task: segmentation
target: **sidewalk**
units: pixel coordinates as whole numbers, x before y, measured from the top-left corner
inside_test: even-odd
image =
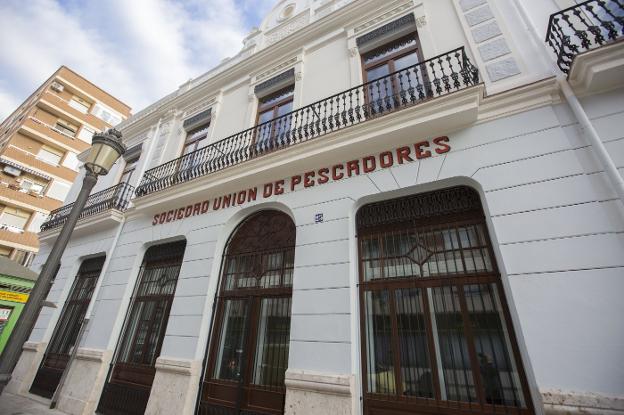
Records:
[[[8,393],[5,390],[0,397],[0,415],[38,415],[47,414],[64,415],[64,413],[57,410],[50,410],[47,405],[29,398]]]

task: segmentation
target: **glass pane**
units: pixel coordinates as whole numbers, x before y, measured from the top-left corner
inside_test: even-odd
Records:
[[[362,273],[365,281],[370,281],[375,279],[382,278],[381,267],[381,261],[380,240],[376,237],[368,237],[360,239],[361,243]]]
[[[292,119],[292,115],[285,115],[293,111],[293,101],[290,101],[282,105],[277,108],[277,114],[276,116],[281,118],[276,119],[274,125],[275,137],[277,141],[277,144],[282,144],[285,134],[291,130]]]
[[[273,126],[273,123],[267,123],[274,118],[274,110],[272,109],[267,111],[266,111],[259,114],[258,123],[259,127],[257,127],[256,136],[256,144],[264,143],[270,139]]]
[[[395,71],[399,71],[407,68],[417,64],[418,62],[418,57],[416,52],[413,52],[409,54],[395,59],[394,61],[395,65]]]
[[[133,334],[134,342],[132,346],[132,351],[129,357],[131,359],[126,363],[136,363],[138,364],[143,363],[144,350],[149,327],[156,303],[152,302],[143,302],[141,303],[137,303],[142,305],[140,314],[138,314],[138,323],[136,332],[131,334]]]
[[[426,90],[423,79],[421,66],[416,66],[418,63],[418,56],[416,52],[414,52],[394,60],[395,70],[399,72],[395,76],[395,84],[399,93],[402,93],[402,98],[408,101],[415,99],[424,99],[426,94]]]
[[[243,367],[245,339],[246,335],[248,314],[247,309],[248,305],[246,301],[242,300],[226,300],[224,304],[224,309],[222,321],[222,326],[215,369],[213,376],[217,379],[239,381]]]
[[[137,294],[137,297],[152,295],[170,295],[174,292],[181,264],[170,264],[166,266],[155,264],[150,266],[149,265],[145,267]]]
[[[379,112],[386,110],[388,106],[392,107],[392,82],[391,78],[385,76],[390,73],[390,69],[388,63],[375,68],[367,70],[367,81],[369,81],[365,88],[368,90],[368,101],[374,111]]]
[[[395,291],[398,333],[400,350],[401,372],[403,383],[403,395],[427,398],[434,398],[433,378],[431,369],[423,307],[423,289],[401,289]]]
[[[294,264],[294,249],[288,249],[283,251],[273,251],[265,253],[254,253],[237,255],[228,257],[226,262],[224,278],[224,291],[239,289],[266,288],[288,287],[292,285],[292,276]]]
[[[442,367],[441,375],[444,389],[443,399],[472,402],[476,402],[476,394],[466,338],[464,332],[464,327],[459,300],[459,289],[453,286],[431,288],[432,293],[433,313],[432,324],[435,337],[434,341],[438,344],[440,352],[440,363]]]
[[[261,300],[261,306],[255,355],[254,362],[253,384],[282,388],[284,384],[284,378],[288,363],[290,320],[290,298],[266,298]]]
[[[166,301],[161,301],[156,304],[156,308],[153,316],[152,316],[149,334],[142,363],[149,365],[154,365],[156,359],[160,340],[164,337],[165,320],[168,316],[167,310],[168,302]]]
[[[376,292],[365,292],[365,325],[367,360],[367,368],[368,392],[372,393],[393,395],[397,393],[396,389],[394,368],[393,361],[393,352],[391,344],[392,338],[392,328],[390,315],[389,294],[387,290]]]
[[[140,322],[138,316],[141,314],[144,303],[136,303],[133,306],[128,319],[128,325],[124,333],[122,346],[120,351],[119,360],[121,362],[127,362],[131,361],[131,351],[133,344],[132,342],[137,331]]]
[[[495,284],[465,285],[464,291],[475,343],[475,347],[479,361],[480,371],[486,402],[491,404],[521,407],[526,407],[522,391],[519,374],[512,354],[510,338],[507,330],[497,289]]]
[[[457,274],[469,274],[489,272],[493,272],[493,265],[482,225],[469,225],[456,228],[440,229],[417,229],[383,234],[373,237],[361,237],[362,269],[364,280],[369,281],[382,278],[433,277]]]
[[[411,239],[411,235],[406,233],[383,234],[382,241],[382,246],[384,250],[384,261],[383,272],[385,278],[393,278],[411,276],[420,276],[420,271],[418,265],[413,262],[410,258],[413,254],[414,249],[418,250],[418,247],[414,245]]]

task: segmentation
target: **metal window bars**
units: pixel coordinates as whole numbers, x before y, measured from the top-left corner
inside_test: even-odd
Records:
[[[563,10],[550,16],[547,34],[545,40],[552,48],[557,57],[557,64],[564,73],[569,74],[574,58],[579,54],[619,39],[624,35],[624,2],[620,0],[589,0],[572,7]]]
[[[100,213],[110,209],[115,209],[123,212],[128,206],[129,201],[134,191],[134,187],[126,183],[119,183],[119,184],[93,194],[89,197],[85,206],[80,216],[82,218]],[[62,226],[66,221],[74,204],[72,203],[55,210],[51,211],[46,221],[41,226],[41,231],[45,231],[51,229]]]
[[[339,93],[233,135],[183,156],[146,171],[136,191],[138,198],[261,156],[268,153],[319,137],[410,106],[479,84],[478,70],[470,61],[464,48],[461,47]]]

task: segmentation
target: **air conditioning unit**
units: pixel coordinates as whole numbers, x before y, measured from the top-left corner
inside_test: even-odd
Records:
[[[50,85],[51,89],[57,92],[63,92],[64,90],[64,86],[61,84],[55,81]]]
[[[17,177],[21,175],[21,170],[18,169],[11,166],[6,165],[3,169],[4,172],[12,176]]]

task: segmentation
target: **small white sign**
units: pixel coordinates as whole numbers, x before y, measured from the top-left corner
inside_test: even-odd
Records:
[[[3,322],[8,320],[11,313],[12,309],[4,308],[0,308],[0,322]]]

